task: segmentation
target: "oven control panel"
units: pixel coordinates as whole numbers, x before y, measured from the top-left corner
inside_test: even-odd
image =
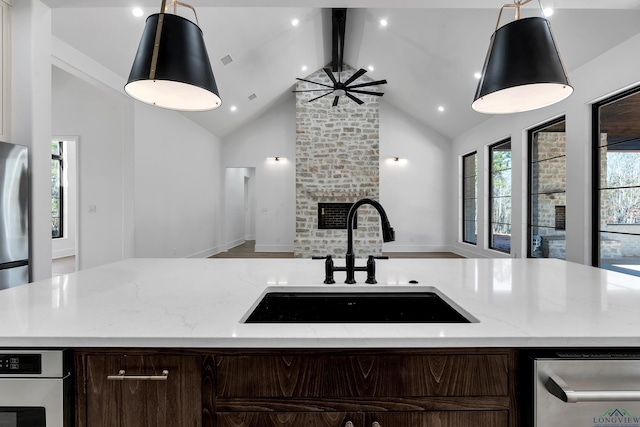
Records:
[[[42,373],[42,354],[0,354],[0,374],[38,374]]]

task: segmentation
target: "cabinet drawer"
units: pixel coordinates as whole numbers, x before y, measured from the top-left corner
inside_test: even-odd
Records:
[[[190,427],[202,425],[202,394],[201,389],[202,371],[200,358],[195,356],[151,355],[95,355],[91,354],[86,357],[85,414],[79,414],[79,426],[96,427],[117,426]],[[166,379],[159,381],[155,378],[165,378],[162,372],[167,370]]]
[[[365,427],[472,427],[508,427],[508,411],[434,411],[430,412],[383,413],[367,414]]]
[[[343,412],[232,412],[220,412],[215,415],[217,420],[216,427],[298,427],[302,426],[307,427],[362,427],[361,422],[362,414]]]
[[[382,397],[403,396],[407,397],[440,396],[444,397],[463,396],[508,396],[508,356],[503,354],[449,354],[427,355],[344,355],[326,354],[322,355],[242,355],[220,356],[216,357],[217,373],[217,396],[222,398],[251,397]]]

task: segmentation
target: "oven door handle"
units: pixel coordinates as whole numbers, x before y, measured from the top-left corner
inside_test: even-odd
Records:
[[[550,376],[546,382],[545,386],[548,391],[559,399],[568,403],[591,402],[626,401],[640,401],[640,390],[574,390],[561,378],[557,376]]]
[[[118,375],[108,375],[106,380],[114,380],[118,381],[129,380],[138,380],[161,381],[166,381],[168,378],[168,374],[169,374],[168,370],[163,370],[161,375],[126,375],[126,370],[119,370]]]

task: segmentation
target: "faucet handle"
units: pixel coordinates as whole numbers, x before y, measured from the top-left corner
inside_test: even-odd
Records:
[[[323,283],[328,284],[336,284],[333,275],[334,269],[334,265],[332,255],[327,255],[325,256],[312,256],[312,259],[325,259],[325,279]]]

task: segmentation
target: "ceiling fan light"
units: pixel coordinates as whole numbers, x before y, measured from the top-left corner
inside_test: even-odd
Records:
[[[569,82],[551,32],[548,20],[541,17],[532,17],[514,21],[496,30],[492,36],[481,78],[471,107],[476,111],[491,114],[501,114],[528,111],[544,107],[565,99],[574,91]]]
[[[148,17],[133,65],[124,91],[135,99],[148,104],[164,108],[185,111],[203,111],[217,108],[222,104],[209,59],[201,30],[195,23],[178,15],[159,13]]]

